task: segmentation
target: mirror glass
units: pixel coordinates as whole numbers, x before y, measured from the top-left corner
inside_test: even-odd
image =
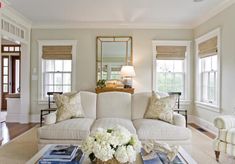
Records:
[[[125,65],[132,65],[132,37],[126,36],[128,37],[97,37],[97,64],[96,62],[97,70],[97,81],[102,79],[107,80],[121,80],[120,71],[122,66]]]

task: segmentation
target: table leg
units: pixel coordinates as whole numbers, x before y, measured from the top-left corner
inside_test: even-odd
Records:
[[[43,120],[42,116],[42,112],[41,110],[40,119],[40,128],[42,125],[42,118]]]
[[[187,109],[185,112],[186,125],[187,128],[187,125],[188,121],[187,120],[188,118],[187,113]]]

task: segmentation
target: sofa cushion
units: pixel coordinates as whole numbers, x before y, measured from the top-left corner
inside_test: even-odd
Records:
[[[146,111],[148,107],[149,103],[149,99],[151,98],[152,94],[152,92],[139,92],[141,93],[136,93],[132,95],[132,120],[139,119],[143,118]],[[158,94],[161,98],[164,97],[168,96],[168,94],[167,93],[157,92],[155,93]]]
[[[235,144],[235,128],[230,128],[232,129],[220,129],[218,135],[219,140],[222,140],[220,141],[228,143],[232,144]]]
[[[226,143],[235,144],[235,128],[230,128],[232,129],[225,129],[227,130],[224,129],[220,130],[219,136],[218,136],[220,140],[226,142]]]
[[[171,95],[167,97],[160,98],[160,96],[154,93],[153,94],[150,100],[150,102],[148,108],[145,113],[144,118],[149,119],[157,119],[162,120],[168,122],[172,124],[173,122],[173,110],[176,104],[176,97],[175,95]]]
[[[97,94],[92,92],[82,91],[80,93],[81,98],[81,102],[85,115],[85,117],[92,118],[96,118],[96,107]]]
[[[46,126],[40,127],[38,130],[38,134],[40,139],[44,139],[63,140],[78,140],[85,139],[90,133],[90,128],[94,121],[94,119],[86,118],[76,118],[67,120],[54,124],[53,124]]]
[[[131,119],[131,94],[122,92],[104,92],[106,93],[102,93],[98,94],[97,105],[97,118],[122,118]]]
[[[131,134],[132,133],[135,134],[136,132],[136,131],[131,120],[127,119],[117,118],[100,118],[102,119],[97,119],[94,123],[91,129],[91,133],[97,130],[97,128],[103,128],[105,129],[112,128],[118,125],[122,126],[129,130]]]
[[[56,118],[57,122],[58,122],[69,119],[74,118],[80,118],[85,116],[82,106],[81,101],[81,97],[79,91],[78,93],[70,94],[71,95],[61,94],[55,94],[54,97],[55,102],[57,107]]]
[[[187,140],[191,138],[191,131],[188,129],[184,127],[181,127],[170,124],[159,120],[149,119],[136,119],[138,120],[134,120],[133,123],[136,129],[139,139],[143,140],[152,139],[168,141],[172,140],[176,141],[177,140]]]
[[[142,92],[140,93],[136,93],[132,95],[132,120],[139,119],[143,118],[146,110],[148,106],[150,97],[152,96],[152,93],[150,92]]]

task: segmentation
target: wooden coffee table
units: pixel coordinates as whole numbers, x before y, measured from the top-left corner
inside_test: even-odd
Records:
[[[197,164],[197,163],[184,149],[180,146],[179,148],[179,152],[177,156],[181,159],[181,162],[182,160],[184,164]],[[51,146],[51,144],[49,144],[45,146],[28,161],[27,162],[26,164],[37,164],[39,160],[43,155]],[[137,159],[135,163],[136,164],[143,164],[143,161],[140,154],[137,157]],[[82,163],[83,164],[89,164],[91,163],[90,160],[85,158]]]

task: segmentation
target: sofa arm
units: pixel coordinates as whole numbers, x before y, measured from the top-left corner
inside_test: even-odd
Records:
[[[235,128],[235,116],[225,115],[223,116],[219,116],[215,118],[214,122],[214,126],[218,128],[219,129],[226,129]]]
[[[184,116],[180,114],[174,112],[173,115],[173,124],[177,126],[186,127],[186,121]]]
[[[55,124],[56,122],[56,112],[53,112],[49,114],[44,116],[44,124],[46,125]]]

